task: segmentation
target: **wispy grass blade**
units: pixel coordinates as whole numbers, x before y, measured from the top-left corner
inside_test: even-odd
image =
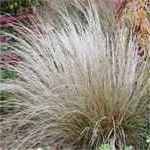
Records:
[[[127,144],[139,147],[141,143],[141,139],[145,136],[144,125],[149,113],[150,96],[148,90],[150,89],[149,74],[149,60],[140,62],[136,52],[134,50],[135,47],[130,29],[125,26],[119,30],[114,22],[112,26],[105,28],[106,23],[111,23],[102,16],[106,16],[110,19],[107,13],[103,12],[99,12],[94,4],[89,10],[84,4],[80,9],[81,13],[85,14],[86,25],[82,24],[82,20],[78,17],[78,13],[74,11],[74,16],[68,13],[62,13],[59,9],[59,20],[61,17],[61,23],[57,22],[59,26],[54,26],[51,24],[34,23],[36,30],[17,24],[14,27],[17,33],[16,35],[7,34],[13,37],[17,41],[17,45],[7,45],[23,59],[17,67],[9,66],[17,72],[18,79],[12,81],[8,81],[1,84],[0,90],[10,92],[15,95],[15,101],[12,102],[17,106],[17,111],[11,114],[6,115],[3,119],[2,126],[3,129],[2,138],[8,149],[15,149],[22,150],[32,148],[41,145],[49,145],[57,143],[65,147],[69,146],[71,150],[76,149],[83,149],[90,150],[99,148],[101,144],[108,143],[114,143],[115,148],[122,148]]]

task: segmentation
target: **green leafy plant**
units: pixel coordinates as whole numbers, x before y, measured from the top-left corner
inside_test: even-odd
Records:
[[[111,150],[110,145],[108,144],[104,144],[100,146],[99,150]]]
[[[18,108],[16,107],[15,102],[15,97],[12,93],[4,92],[6,91],[1,91],[0,94],[0,115],[5,116],[7,114],[12,113],[16,111],[17,111]],[[1,120],[3,118],[2,116]]]
[[[17,13],[17,12],[21,7],[25,8],[29,8],[33,6],[40,5],[40,3],[41,5],[40,0],[9,0],[5,2],[1,2],[0,12],[11,13]]]
[[[1,82],[8,79],[16,79],[17,75],[17,73],[15,71],[6,69],[1,69],[0,72],[1,76],[0,80]]]
[[[99,150],[112,150],[110,145],[108,144],[104,144],[100,146]],[[124,150],[133,150],[132,146],[125,146]]]

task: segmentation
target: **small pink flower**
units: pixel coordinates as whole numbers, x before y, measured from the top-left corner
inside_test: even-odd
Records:
[[[2,54],[0,56],[0,68],[4,67],[5,66],[10,65],[14,66],[18,64],[18,63],[22,61],[22,58],[14,53],[12,52],[8,52],[10,53]]]
[[[23,14],[16,16],[10,16],[0,15],[0,25],[1,27],[6,26],[6,27],[9,26],[14,23],[18,21],[20,21],[28,19],[31,17],[33,17],[35,15],[32,11],[28,11],[30,12],[27,12]]]
[[[112,0],[113,4],[114,2],[115,9],[117,9],[117,10],[121,8],[122,4],[125,3],[126,0]]]
[[[0,43],[6,43],[7,41],[7,37],[4,36],[0,36]]]

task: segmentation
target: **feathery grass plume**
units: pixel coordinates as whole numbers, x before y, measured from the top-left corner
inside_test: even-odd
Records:
[[[24,150],[38,146],[57,144],[62,145],[65,150],[67,146],[72,150],[97,150],[101,144],[110,143],[113,149],[123,149],[126,144],[134,146],[138,149],[142,144],[143,139],[146,133],[144,128],[146,119],[149,117],[149,110],[148,106],[150,102],[150,96],[148,90],[150,89],[149,72],[148,68],[149,60],[139,62],[137,52],[133,51],[135,45],[132,43],[132,34],[128,28],[117,29],[112,15],[108,16],[106,8],[101,6],[102,11],[100,11],[91,0],[88,7],[84,5],[74,4],[74,7],[78,8],[84,16],[86,21],[86,26],[82,22],[76,11],[72,10],[74,15],[68,13],[68,9],[64,3],[56,6],[62,6],[62,9],[57,10],[59,15],[59,22],[57,21],[58,26],[54,26],[50,24],[45,25],[41,22],[37,23],[33,21],[34,31],[21,24],[17,24],[14,28],[18,34],[14,35],[6,33],[17,41],[17,45],[7,45],[24,60],[16,66],[10,66],[17,72],[18,78],[13,81],[8,81],[1,83],[0,90],[13,93],[15,96],[13,100],[7,103],[13,103],[16,109],[12,114],[5,115],[2,119],[2,141],[8,149]],[[111,19],[112,24],[109,28]]]

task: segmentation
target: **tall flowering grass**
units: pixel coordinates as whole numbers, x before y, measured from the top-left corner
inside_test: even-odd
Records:
[[[34,27],[34,31],[21,24],[16,24],[14,27],[18,34],[14,35],[5,32],[7,36],[13,37],[17,41],[17,45],[7,45],[24,60],[16,66],[9,66],[17,72],[18,78],[13,81],[7,81],[1,84],[0,90],[10,92],[16,96],[6,104],[15,106],[15,111],[9,115],[2,116],[2,140],[7,149],[25,150],[39,146],[57,144],[72,150],[97,150],[103,144],[111,143],[112,149],[123,149],[126,144],[131,145],[139,150],[146,134],[145,127],[145,123],[149,117],[150,94],[149,93],[150,88],[149,69],[149,59],[145,60],[141,60],[138,56],[132,39],[132,34],[131,29],[125,26],[121,29],[118,29],[111,12],[108,13],[106,8],[101,2],[98,9],[94,3],[90,2],[89,7],[75,3],[71,4],[80,11],[87,23],[82,23],[82,19],[74,9],[70,14],[65,3],[60,3],[56,4],[57,18],[55,18],[55,24],[51,21],[45,25],[41,20],[37,23],[32,20]]]

